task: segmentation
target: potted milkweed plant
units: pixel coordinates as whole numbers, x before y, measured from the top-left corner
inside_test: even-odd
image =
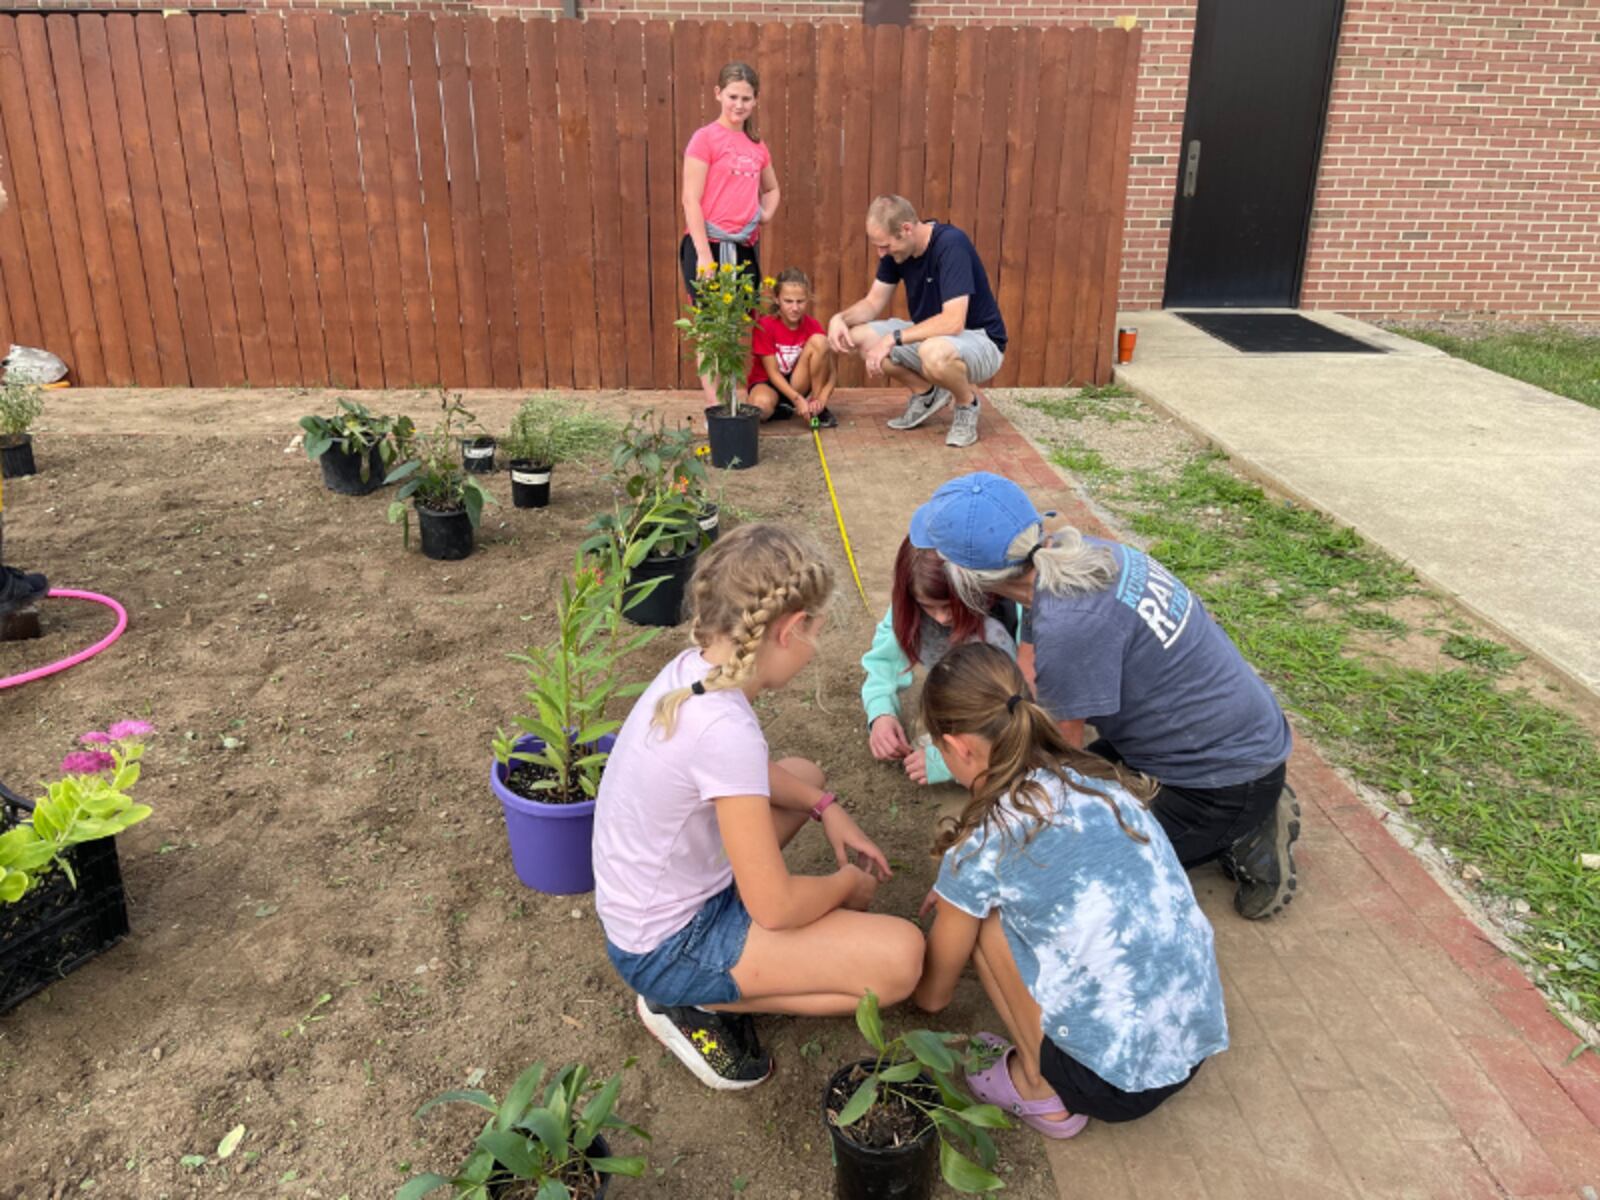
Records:
[[[616,438],[620,426],[603,416],[547,393],[531,396],[521,405],[500,445],[508,459],[513,503],[516,508],[544,508],[549,502],[552,473],[556,465],[599,452]]]
[[[698,454],[699,439],[689,427],[673,427],[649,411],[632,419],[612,452],[612,474],[619,506],[594,517],[584,549],[594,551],[610,543],[614,548],[639,542],[642,532],[650,532],[648,554],[627,568],[632,585],[660,578],[660,586],[631,595],[624,612],[629,620],[639,625],[672,626],[679,624],[687,582],[693,572],[699,551],[715,539],[719,511],[707,495],[706,469]]]
[[[398,456],[409,444],[415,432],[411,419],[406,416],[393,417],[373,413],[360,403],[340,397],[335,415],[329,417],[313,414],[301,417],[299,423],[304,433],[304,448],[308,459],[319,462],[325,484],[332,492],[348,495],[365,495],[383,486],[387,473]]]
[[[999,1156],[988,1130],[1010,1128],[1010,1121],[997,1106],[975,1102],[956,1079],[957,1069],[985,1067],[983,1051],[959,1036],[912,1029],[892,1038],[886,1037],[876,995],[869,990],[857,1005],[856,1022],[872,1053],[838,1069],[823,1090],[823,1116],[832,1144],[835,1172],[835,1195],[846,1199],[892,1196],[906,1200],[929,1200],[937,1175],[958,1192],[977,1193],[1001,1189],[1003,1182],[993,1171]]]
[[[390,523],[403,523],[403,542],[409,547],[409,515],[406,500],[410,500],[417,513],[423,555],[436,560],[460,560],[472,554],[484,504],[495,501],[482,483],[458,463],[451,448],[459,436],[458,428],[476,420],[459,401],[441,394],[441,419],[432,433],[411,438],[408,458],[390,471],[385,481],[400,484],[387,512]]]
[[[629,568],[643,562],[666,525],[648,513],[632,537],[622,543],[604,542],[597,554],[580,548],[572,572],[561,581],[554,639],[510,657],[527,668],[529,713],[513,719],[516,732],[496,731],[490,788],[502,805],[514,869],[523,884],[549,894],[577,894],[593,890],[591,847],[595,804],[601,778],[620,722],[606,716],[610,702],[638,695],[647,684],[623,680],[623,660],[649,644],[661,631],[653,627],[629,633],[623,625],[624,608],[664,583],[660,577],[630,583]]]
[[[599,1085],[592,1083],[589,1069],[580,1063],[563,1067],[546,1085],[544,1065],[536,1063],[523,1072],[500,1103],[480,1089],[448,1090],[418,1109],[417,1118],[444,1104],[463,1103],[489,1114],[466,1159],[449,1175],[428,1172],[412,1177],[396,1192],[396,1200],[419,1200],[444,1187],[455,1200],[604,1200],[613,1176],[639,1177],[648,1166],[643,1156],[613,1156],[605,1134],[625,1133],[648,1142],[649,1133],[617,1116],[614,1110],[622,1088],[620,1074]]]
[[[145,741],[155,730],[140,720],[124,720],[80,736],[81,748],[66,755],[60,763],[61,777],[45,785],[44,794],[30,801],[0,785],[0,1013],[7,1010],[122,939],[129,927],[114,837],[149,816],[152,810],[130,794],[140,778]]]
[[[29,476],[36,473],[31,431],[42,412],[44,403],[43,388],[30,384],[7,382],[0,384],[0,475],[6,478]]]
[[[705,409],[712,466],[719,468],[748,469],[759,462],[759,411],[748,405],[740,405],[739,394],[749,362],[751,334],[756,315],[766,301],[765,290],[773,286],[772,279],[757,280],[748,264],[708,264],[702,270],[691,302],[675,325],[696,353],[699,373],[710,377],[720,402]]]

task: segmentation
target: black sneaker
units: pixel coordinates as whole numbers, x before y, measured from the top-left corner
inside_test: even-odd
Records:
[[[796,411],[793,403],[785,397],[780,396],[777,401],[772,415],[768,420],[773,421],[783,421],[791,419]]]
[[[816,415],[816,419],[818,427],[828,429],[832,429],[838,427],[838,421],[829,408],[824,408],[821,412]]]
[[[1291,848],[1299,836],[1301,810],[1292,788],[1285,784],[1271,813],[1258,828],[1235,844],[1226,856],[1239,884],[1234,899],[1235,910],[1246,919],[1263,919],[1282,911],[1293,899],[1298,882]]]
[[[758,1085],[772,1075],[772,1059],[761,1048],[755,1034],[753,1021],[745,1014],[724,1014],[691,1007],[658,1007],[638,996],[637,1011],[647,1029],[704,1084],[716,1090],[744,1090]]]

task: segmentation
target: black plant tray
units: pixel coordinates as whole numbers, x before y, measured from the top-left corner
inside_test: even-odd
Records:
[[[71,847],[66,856],[76,876],[76,889],[59,869],[36,881],[21,901],[0,905],[0,1013],[6,1012],[122,939],[130,931],[115,839],[105,838]],[[0,783],[0,833],[18,824],[33,806]]]

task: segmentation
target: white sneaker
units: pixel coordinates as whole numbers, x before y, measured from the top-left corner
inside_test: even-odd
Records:
[[[948,447],[963,448],[972,446],[979,438],[979,405],[975,403],[971,405],[958,407],[953,412],[951,427],[945,442]]]
[[[908,430],[916,428],[952,401],[952,394],[944,388],[936,386],[925,392],[913,394],[901,416],[890,419],[887,423],[890,428],[898,430]]]

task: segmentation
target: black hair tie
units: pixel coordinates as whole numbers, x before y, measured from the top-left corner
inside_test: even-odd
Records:
[[[1036,555],[1045,547],[1043,542],[1038,542],[1028,551],[1025,560],[1029,566],[1033,566]]]
[[[1023,699],[1022,694],[1013,694],[1008,698],[1006,706],[1009,713],[1014,713],[1018,705]]]
[[[691,692],[695,695],[703,695],[707,692],[703,682],[698,680],[691,684]]]

